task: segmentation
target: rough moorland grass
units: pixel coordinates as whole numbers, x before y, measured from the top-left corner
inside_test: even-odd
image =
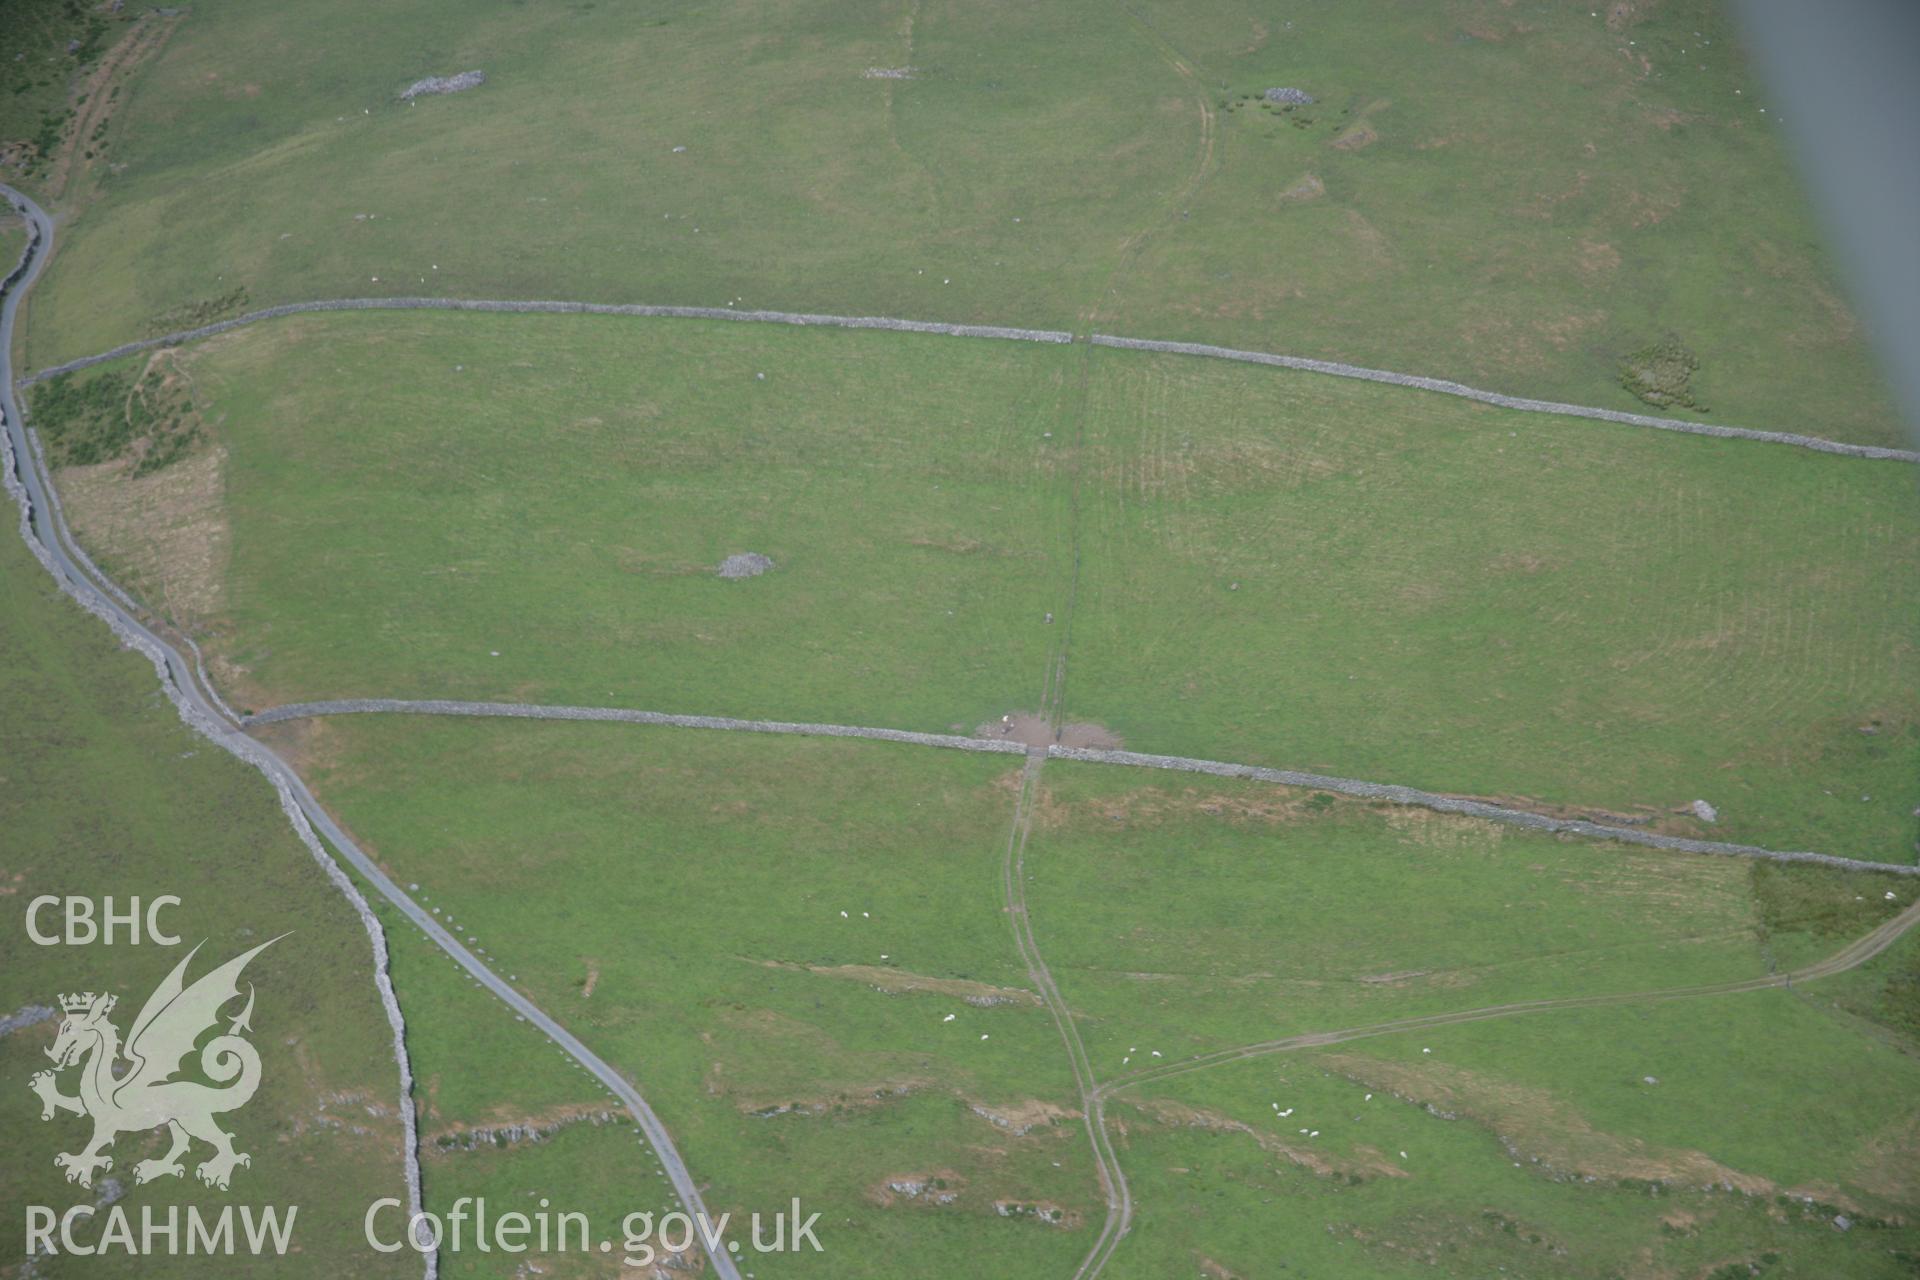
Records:
[[[1081,567],[1070,660],[1068,717],[1106,722],[1140,749],[1275,764],[1446,790],[1602,807],[1710,837],[1904,863],[1912,860],[1920,786],[1920,506],[1907,468],[1481,408],[1448,400],[1190,358],[1101,350],[1093,353],[1079,504]],[[1675,814],[1697,798],[1719,808],[1717,826]]]
[[[89,215],[105,233],[77,230],[43,299],[34,359],[106,346],[163,310],[246,283],[257,305],[305,297],[433,288],[455,294],[726,302],[907,315],[1074,315],[1099,295],[1120,241],[1165,204],[1165,175],[1183,171],[1198,118],[1142,35],[1093,6],[939,5],[910,18],[893,4],[803,5],[775,14],[753,5],[665,6],[643,18],[608,6],[545,10],[506,3],[391,6],[350,0],[283,15],[216,1],[184,23],[129,102],[125,164]],[[419,75],[472,67],[488,72],[483,88],[405,105],[395,95]],[[922,66],[913,81],[864,79],[869,66]],[[144,259],[156,278],[131,284],[118,273]],[[194,247],[175,239],[191,225],[204,238]]]
[[[1128,1124],[1127,1168],[1142,1211],[1114,1263],[1115,1276],[1182,1274],[1207,1256],[1237,1276],[1289,1271],[1347,1276],[1538,1274],[1603,1278],[1643,1267],[1696,1276],[1771,1262],[1776,1274],[1905,1276],[1916,1242],[1908,1221],[1920,1197],[1911,1138],[1915,1068],[1911,1058],[1821,1011],[1818,994],[1766,992],[1713,1000],[1590,1011],[1425,1032],[1227,1065],[1122,1094],[1111,1109]],[[1855,1225],[1840,1232],[1831,1219],[1844,1210]],[[1717,1177],[1745,1190],[1704,1187]]]
[[[1043,798],[1025,860],[1036,932],[1068,1002],[1085,1016],[1081,1029],[1097,1071],[1108,1077],[1196,1054],[1287,1036],[1528,1000],[1666,988],[1754,977],[1767,971],[1746,863],[1560,840],[1421,810],[1377,808],[1263,784],[1179,778],[1057,762],[1046,767]]]
[[[264,1062],[261,1090],[246,1107],[221,1118],[253,1163],[235,1174],[231,1198],[250,1204],[298,1205],[294,1253],[277,1264],[289,1275],[418,1275],[414,1261],[370,1257],[361,1241],[359,1217],[375,1195],[404,1196],[393,1043],[373,985],[371,947],[360,920],[292,833],[269,786],[258,774],[185,729],[158,693],[147,662],[120,651],[105,628],[63,600],[10,529],[0,551],[0,826],[6,920],[0,936],[0,1016],[82,990],[113,991],[121,1000],[114,1020],[124,1034],[145,998],[194,944],[205,943],[189,974],[194,977],[268,937],[289,933],[248,967],[257,991],[252,1040]],[[92,1204],[99,1193],[67,1184],[51,1161],[56,1152],[78,1150],[90,1132],[86,1120],[65,1114],[43,1125],[39,1100],[26,1087],[58,1030],[58,1018],[0,1037],[0,1130],[8,1136],[0,1163],[0,1198],[12,1207],[0,1224],[0,1251],[23,1258],[24,1206]],[[26,935],[26,904],[42,894],[151,899],[169,893],[183,900],[162,918],[183,945],[37,946]],[[133,1165],[165,1151],[164,1133],[123,1134],[111,1151],[130,1213],[145,1205],[216,1204],[226,1198],[197,1184],[190,1171],[207,1153],[196,1143],[185,1180],[134,1186]],[[114,1255],[87,1262],[98,1274],[201,1275],[203,1259]]]
[[[1718,419],[1888,443],[1899,431],[1858,328],[1826,266],[1780,141],[1717,5],[1665,5],[1621,30],[1577,7],[1520,14],[1491,6],[1311,6],[1283,19],[1246,1],[1138,6],[971,4],[666,5],[640,19],[619,6],[330,2],[295,11],[212,0],[197,7],[131,92],[100,202],[74,223],[36,309],[31,360],[44,365],[136,336],[163,315],[247,288],[256,305],[301,298],[411,292],[745,305],[1060,326],[1093,319],[1127,330],[1351,359],[1583,402],[1640,407],[1620,382],[1620,357],[1674,336],[1700,356],[1693,393]],[[488,71],[483,88],[406,106],[395,94],[418,76],[472,67]],[[1283,113],[1248,99],[1274,83],[1305,86],[1320,104]],[[911,66],[912,79],[864,79],[866,68]]]
[[[1057,483],[1070,352],[1021,344],[933,339],[914,345],[721,323],[525,323],[522,317],[349,318],[249,331],[208,352],[200,366],[229,430],[228,505],[234,533],[230,628],[214,644],[242,702],[255,705],[340,695],[489,697],[960,729],[1037,698],[1052,630],[1044,618],[1064,592],[1066,491]],[[757,579],[723,581],[714,570],[727,555],[753,550],[776,565]]]
[[[1143,12],[1195,71],[1192,88],[1218,110],[1215,170],[1122,280],[1108,319],[1116,328],[1416,370],[1555,399],[1753,423],[1896,444],[1900,426],[1839,283],[1813,247],[1815,233],[1769,97],[1745,65],[1732,15],[1708,2],[1628,7],[1313,5],[1279,19],[1234,0],[1154,0]],[[1622,385],[1621,358],[1673,339],[1699,356],[1689,384],[1694,407],[1647,408]],[[1319,99],[1315,106],[1267,109],[1245,97],[1275,85],[1301,86]]]
[[[1099,1202],[1056,1029],[1028,992],[998,895],[1015,762],[902,747],[609,726],[367,719],[272,729],[305,761],[318,793],[382,862],[487,949],[495,966],[638,1084],[669,1127],[714,1211],[770,1213],[797,1194],[833,1228],[827,1254],[793,1263],[833,1275],[951,1274],[969,1257],[1003,1275],[1058,1275],[1090,1244]],[[881,1193],[889,1177],[946,1176],[962,1189],[956,1204],[935,1208]],[[1071,1216],[1064,1228],[999,1216],[997,1200],[1057,1204]],[[874,988],[892,972],[959,984],[942,990],[889,994]],[[651,1163],[643,1160],[605,1176],[652,1195]],[[1022,1135],[974,1112],[975,1105],[1036,1127]]]

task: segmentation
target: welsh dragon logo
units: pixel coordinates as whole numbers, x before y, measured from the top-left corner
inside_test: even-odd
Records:
[[[172,1145],[162,1158],[141,1160],[133,1168],[137,1184],[185,1173],[181,1160],[195,1138],[212,1145],[214,1153],[195,1170],[201,1182],[227,1190],[234,1168],[252,1163],[215,1121],[214,1116],[246,1105],[258,1088],[261,1072],[259,1053],[239,1033],[249,1030],[255,995],[249,982],[244,1009],[199,1050],[199,1070],[219,1087],[177,1078],[200,1038],[220,1022],[220,1009],[239,996],[238,978],[247,964],[277,938],[244,953],[186,986],[183,977],[199,946],[190,951],[145,1002],[123,1042],[109,1018],[117,997],[90,992],[60,996],[64,1018],[48,1054],[56,1067],[34,1074],[30,1087],[42,1099],[44,1121],[63,1111],[92,1118],[93,1136],[79,1152],[54,1156],[69,1181],[89,1188],[97,1171],[111,1170],[113,1161],[105,1152],[119,1134],[166,1126]],[[58,1092],[57,1073],[75,1065],[81,1068],[76,1097]]]

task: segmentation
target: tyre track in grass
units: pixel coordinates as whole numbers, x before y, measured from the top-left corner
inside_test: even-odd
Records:
[[[1315,1048],[1401,1032],[1547,1012],[1737,994],[1779,988],[1838,975],[1858,967],[1881,955],[1920,922],[1920,899],[1828,958],[1789,972],[1690,987],[1519,1002],[1448,1013],[1417,1016],[1353,1028],[1299,1034],[1213,1052],[1120,1076],[1099,1087],[1103,1099],[1126,1089],[1223,1064],[1298,1049]]]
[[[1293,1050],[1319,1048],[1372,1037],[1536,1013],[1742,993],[1773,988],[1790,988],[1795,980],[1808,981],[1831,976],[1856,968],[1884,952],[1920,922],[1920,899],[1905,910],[1827,959],[1788,973],[1686,988],[1513,1003],[1457,1012],[1413,1017],[1336,1031],[1305,1033],[1218,1051],[1120,1076],[1096,1087],[1090,1099],[1090,1121],[1104,1140],[1107,1101],[1124,1090],[1213,1067]],[[1120,1238],[1103,1236],[1076,1276],[1076,1280],[1092,1280],[1111,1258]]]
[[[1002,892],[1018,952],[1055,1023],[1067,1052],[1082,1110],[1083,1122],[1108,1210],[1100,1234],[1073,1274],[1076,1280],[1085,1280],[1097,1273],[1130,1226],[1133,1208],[1130,1189],[1099,1111],[1100,1087],[1077,1029],[1072,1012],[1061,995],[1035,940],[1025,889],[1024,859],[1046,754],[1038,748],[1028,751],[1003,863]]]
[[[687,1213],[707,1216],[700,1193],[666,1129],[636,1087],[547,1014],[491,970],[393,882],[320,805],[287,762],[224,716],[218,697],[199,681],[200,669],[121,602],[126,598],[78,550],[58,511],[50,478],[21,416],[12,375],[11,352],[18,305],[37,278],[53,242],[53,223],[41,208],[13,188],[0,184],[0,193],[29,221],[29,242],[18,267],[6,278],[0,310],[0,410],[6,421],[0,440],[0,477],[20,510],[20,532],[34,555],[69,597],[107,624],[123,642],[152,661],[164,691],[185,723],[228,752],[259,769],[275,787],[292,827],[360,915],[374,946],[377,986],[388,1015],[401,1077],[402,1114],[406,1132],[405,1162],[411,1213],[422,1210],[417,1129],[401,1013],[388,978],[385,933],[357,888],[316,837],[316,833],[444,952],[512,1009],[544,1033],[624,1103],[648,1139]],[[705,1252],[720,1280],[741,1280],[737,1265],[724,1250]],[[428,1280],[437,1276],[437,1252],[426,1251],[422,1263]]]

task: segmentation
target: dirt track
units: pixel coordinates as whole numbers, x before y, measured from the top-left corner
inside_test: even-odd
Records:
[[[1793,972],[1692,987],[1505,1004],[1444,1014],[1426,1015],[1354,1028],[1294,1035],[1203,1055],[1130,1074],[1101,1085],[1101,1098],[1130,1087],[1233,1061],[1297,1049],[1318,1047],[1393,1033],[1542,1012],[1741,993],[1774,988],[1829,977],[1853,969],[1881,954],[1920,921],[1920,900],[1902,912],[1826,959]]]

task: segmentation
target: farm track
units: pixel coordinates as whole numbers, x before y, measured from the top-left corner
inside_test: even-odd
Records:
[[[1132,1205],[1130,1189],[1098,1109],[1101,1088],[1080,1037],[1075,1020],[1039,950],[1025,894],[1025,855],[1045,752],[1035,748],[1028,752],[1003,863],[1003,898],[1021,960],[1054,1021],[1066,1049],[1081,1105],[1083,1120],[1108,1210],[1100,1234],[1074,1273],[1075,1280],[1086,1280],[1098,1272],[1131,1225]]]
[[[1329,792],[1526,827],[1544,832],[1698,854],[1810,863],[1843,869],[1920,876],[1920,865],[1871,861],[1805,851],[1780,851],[1752,845],[1701,840],[1551,815],[1392,784],[1244,764],[1133,752],[1055,745],[1045,747],[1044,758],[1205,774]],[[927,733],[879,727],[729,718],[615,708],[451,700],[353,699],[288,704],[243,718],[243,728],[301,719],[360,714],[393,714],[627,723],[770,734],[866,739],[977,752],[1019,754],[1029,749],[1010,740]],[[1047,712],[1050,724],[1057,722],[1058,710],[1053,693],[1064,684],[1064,653],[1049,658]]]
[[[1854,969],[1880,955],[1920,922],[1920,900],[1823,961],[1790,972],[1699,986],[1513,1003],[1442,1014],[1425,1015],[1336,1031],[1305,1033],[1214,1052],[1136,1072],[1102,1084],[1098,1095],[1103,1099],[1128,1088],[1230,1062],[1297,1049],[1320,1047],[1388,1034],[1544,1012],[1734,994],[1791,986],[1795,980],[1805,982],[1833,976]]]
[[[422,1210],[416,1121],[400,1011],[388,977],[385,935],[361,893],[319,842],[316,832],[435,944],[471,976],[548,1037],[625,1104],[651,1145],[687,1213],[707,1216],[700,1193],[664,1125],[629,1080],[488,967],[394,883],[317,802],[295,771],[270,749],[231,723],[200,673],[197,652],[191,662],[122,602],[127,598],[79,552],[56,504],[50,479],[26,429],[16,398],[11,363],[15,318],[22,298],[35,282],[52,246],[53,223],[33,201],[1,183],[0,192],[29,222],[29,241],[20,263],[0,286],[0,411],[5,420],[0,439],[0,477],[20,510],[20,531],[30,550],[68,596],[108,625],[123,642],[152,661],[165,693],[187,725],[262,773],[274,785],[295,832],[358,911],[373,943],[376,982],[390,1021],[401,1079],[401,1111],[406,1132],[404,1157],[411,1213]],[[740,1280],[739,1270],[726,1251],[707,1254],[721,1280]],[[437,1276],[437,1251],[422,1252],[426,1280]]]
[[[1247,1058],[1407,1031],[1535,1013],[1761,990],[1843,973],[1879,955],[1920,921],[1920,902],[1827,960],[1792,973],[1691,988],[1515,1003],[1332,1031],[1300,1034],[1228,1049],[1099,1082],[1067,1004],[1039,950],[1026,901],[1024,862],[1043,765],[1054,758],[1235,777],[1459,814],[1560,834],[1717,856],[1739,856],[1918,876],[1920,867],[1680,837],[1550,815],[1400,786],[1226,762],[1059,746],[1028,748],[1012,742],[872,727],[710,717],[620,709],[504,703],[362,699],[292,704],[238,719],[240,729],[309,717],[369,713],[417,714],[632,723],[743,732],[851,738],[1026,756],[1002,866],[1003,894],[1016,946],[1067,1050],[1107,1208],[1103,1229],[1075,1271],[1075,1280],[1092,1280],[1110,1260],[1132,1225],[1133,1199],[1106,1124],[1106,1101],[1127,1088]],[[1093,346],[1219,359],[1424,390],[1509,409],[1701,436],[1778,444],[1853,458],[1920,463],[1920,451],[1849,444],[1796,433],[1756,430],[1509,396],[1450,381],[1313,359],[1199,344],[1121,337],[1097,332],[1099,302],[1077,317],[1083,333],[867,317],[697,307],[419,298],[321,300],[270,307],[209,325],[147,339],[36,371],[21,386],[146,350],[189,342],[274,318],[310,312],[420,310],[706,319],[915,333],[1061,344],[1081,341],[1079,426],[1082,431]],[[391,884],[332,822],[293,772],[257,740],[227,727],[235,718],[208,681],[196,648],[191,666],[137,621],[138,608],[92,565],[67,533],[47,476],[40,474],[41,505],[32,504],[33,483],[23,496],[23,528],[51,528],[53,554],[79,567],[67,591],[94,590],[100,603],[81,602],[121,630],[110,609],[165,652],[154,660],[187,722],[267,772],[294,805],[289,816],[305,815],[435,942],[621,1096],[654,1143],[689,1211],[705,1213],[683,1163],[643,1098],[573,1038],[487,970]],[[1078,567],[1077,491],[1072,568],[1057,645],[1044,672],[1042,708],[1056,731],[1061,718]],[[5,408],[23,478],[44,466],[29,435],[18,429],[9,367],[0,355],[0,371],[9,374]],[[1215,160],[1217,126],[1201,93],[1201,159],[1175,204],[1205,182]],[[1147,35],[1189,82],[1195,74],[1150,26]],[[1149,226],[1128,240],[1111,282],[1155,228]],[[196,699],[214,727],[210,730],[191,717],[181,699]],[[729,1258],[712,1258],[725,1280],[738,1276]],[[14,297],[0,330],[0,343],[10,343]],[[258,759],[262,754],[285,771],[284,779]]]
[[[575,314],[761,322],[801,326],[865,329],[1062,344],[1078,340],[1066,331],[758,310],[637,304],[395,297],[321,300],[273,306],[215,323],[129,343],[35,371],[20,380],[20,387],[142,351],[193,341],[266,320],[302,313],[395,310],[437,310],[521,314]],[[1092,332],[1085,339],[1090,345],[1251,363],[1433,392],[1514,410],[1588,419],[1691,435],[1785,445],[1847,457],[1920,464],[1920,451],[1843,443],[1814,436],[1673,419],[1506,395],[1447,380],[1314,359],[1191,343],[1129,338]]]

